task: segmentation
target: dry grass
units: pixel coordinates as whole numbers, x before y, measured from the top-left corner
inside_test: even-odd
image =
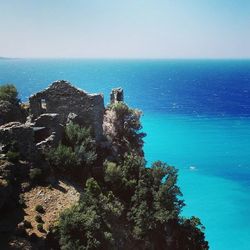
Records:
[[[58,218],[60,213],[67,208],[71,207],[74,204],[78,202],[80,195],[79,189],[81,191],[79,187],[75,187],[65,181],[60,180],[58,184],[53,188],[49,187],[45,187],[39,186],[32,189],[28,192],[24,193],[24,199],[26,207],[24,210],[26,215],[24,219],[31,222],[32,228],[27,230],[28,235],[35,233],[39,237],[44,237],[46,234],[50,226],[55,224]],[[43,227],[45,231],[43,232],[38,231],[37,226],[38,223],[35,221],[36,215],[40,214],[34,208],[38,205],[42,205],[45,211],[41,216],[44,222]]]

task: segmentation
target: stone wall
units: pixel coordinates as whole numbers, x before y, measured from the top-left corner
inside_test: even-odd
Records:
[[[76,88],[66,81],[56,81],[46,89],[31,96],[29,100],[30,102],[30,113],[33,117],[34,120],[39,116],[44,113],[55,113],[59,114],[59,119],[60,123],[65,124],[70,113],[74,113],[78,116],[78,120],[80,120],[82,125],[88,125],[92,127],[97,140],[101,139],[103,135],[103,131],[102,127],[104,111],[104,100],[102,94],[89,94],[82,90]]]
[[[124,95],[123,90],[120,86],[119,88],[116,88],[112,89],[110,96],[110,102],[111,104],[119,102],[123,102],[124,100]]]

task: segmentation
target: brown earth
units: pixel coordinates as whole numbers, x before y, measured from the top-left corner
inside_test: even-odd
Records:
[[[70,207],[78,202],[82,188],[75,185],[74,186],[68,182],[64,180],[59,180],[57,185],[50,187],[39,186],[35,187],[28,192],[24,193],[23,195],[26,207],[24,209],[25,215],[24,219],[32,224],[32,228],[26,230],[29,235],[33,233],[40,237],[45,237],[46,234],[50,226],[55,224],[59,217],[59,214],[65,209]],[[43,227],[45,232],[40,232],[37,228],[38,222],[35,221],[36,215],[40,215],[44,222]],[[43,214],[37,212],[35,209],[37,205],[42,205],[45,211]]]

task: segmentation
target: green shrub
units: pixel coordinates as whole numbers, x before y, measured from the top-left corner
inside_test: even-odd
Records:
[[[77,163],[76,156],[72,149],[72,148],[66,146],[62,144],[58,144],[60,145],[56,148],[51,150],[50,151],[46,156],[49,163],[52,168],[52,169],[57,170],[61,172],[64,172],[68,170],[73,167],[75,167]]]
[[[30,179],[33,181],[38,181],[42,179],[42,174],[43,176],[42,170],[38,168],[32,168],[31,170],[30,168],[29,175]]]
[[[41,216],[40,215],[36,215],[35,217],[35,221],[38,223],[44,223]]]
[[[58,231],[61,249],[117,249],[114,245],[114,238],[116,234],[115,230],[111,230],[111,225],[117,226],[121,219],[121,215],[123,210],[123,206],[119,200],[114,196],[112,192],[102,193],[101,189],[97,182],[92,178],[87,180],[85,192],[82,196],[79,204],[67,210],[60,215],[58,226]]]
[[[143,143],[143,138],[147,135],[141,131],[142,127],[140,120],[141,115],[142,115],[141,111],[134,109],[129,108],[126,104],[122,102],[118,102],[110,105],[109,109],[115,112],[116,116],[113,122],[114,129],[116,132],[116,137],[112,138],[113,142],[117,147],[118,153],[122,157],[126,153],[134,151],[143,156],[143,149],[142,151]]]
[[[89,128],[82,128],[78,125],[72,123],[67,124],[65,130],[65,139],[60,143],[58,147],[51,150],[46,154],[46,158],[50,165],[52,169],[58,172],[67,172],[73,176],[79,174],[79,168],[89,168],[93,166],[97,158],[96,149],[96,144],[94,139],[92,138],[91,133]]]
[[[43,232],[44,232],[43,226],[44,225],[40,223],[36,225],[38,226],[37,227],[38,231]]]
[[[42,213],[46,212],[45,211],[42,205],[37,205],[35,208],[36,211],[42,214]]]
[[[32,226],[30,222],[26,220],[22,221],[24,222],[24,227],[27,228],[32,228]]]
[[[78,166],[90,167],[93,165],[97,158],[96,149],[96,143],[91,133],[91,128],[81,127],[77,124],[74,124],[71,122],[66,126],[65,131],[65,145],[66,145],[72,148],[72,149],[75,154]]]
[[[8,151],[6,154],[6,156],[8,160],[9,161],[14,163],[18,162],[20,157],[20,153],[18,152]]]
[[[1,86],[0,87],[0,101],[7,101],[13,104],[18,104],[20,100],[18,98],[18,93],[16,87],[12,84],[6,84]]]

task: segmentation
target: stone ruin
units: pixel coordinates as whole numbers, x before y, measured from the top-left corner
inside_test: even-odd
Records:
[[[104,100],[102,94],[89,94],[81,90],[76,88],[66,81],[56,81],[46,89],[33,95],[29,98],[30,108],[30,114],[32,115],[32,119],[36,119],[41,115],[47,113],[58,114],[59,122],[62,124],[66,124],[69,115],[73,113],[77,115],[77,119],[79,123],[88,125],[93,128],[96,139],[99,140],[101,139],[103,132],[102,128],[102,124],[104,112]]]
[[[119,102],[123,102],[124,101],[124,97],[123,90],[120,86],[119,88],[112,89],[112,91],[110,95],[110,102],[111,104]]]
[[[74,87],[69,82],[61,80],[53,83],[46,89],[33,95],[29,99],[29,116],[25,123],[15,122],[8,123],[0,126],[0,149],[12,141],[18,142],[19,151],[25,156],[36,157],[36,153],[45,148],[52,146],[56,146],[62,138],[63,128],[70,120],[82,126],[90,126],[93,130],[96,141],[102,141],[105,133],[105,127],[103,124],[105,120],[104,115],[105,111],[103,94],[89,94],[84,91]],[[123,92],[122,88],[112,89],[110,97],[110,104],[123,101]]]

